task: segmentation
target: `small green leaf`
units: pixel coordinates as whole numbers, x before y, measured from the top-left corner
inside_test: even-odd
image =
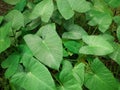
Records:
[[[1,66],[4,68],[8,68],[7,69],[5,73],[5,77],[7,78],[10,78],[14,73],[15,75],[15,73],[17,70],[19,62],[20,57],[21,56],[15,53],[13,53],[13,54],[9,56],[6,60],[2,62]]]
[[[62,42],[60,38],[57,34],[55,30],[55,24],[48,24],[48,25],[41,27],[39,31],[35,34],[37,35],[32,35],[30,34],[25,36],[24,39],[26,42],[28,46],[32,52],[35,57],[43,63],[48,66],[54,69],[57,69],[58,71],[61,62],[62,60],[63,53]]]
[[[83,37],[83,41],[87,44],[89,45],[87,46],[85,46],[81,47],[79,52],[83,54],[99,55],[106,55],[112,53],[114,50],[111,44],[106,40],[102,37],[100,36],[90,35],[92,36],[85,36]]]
[[[10,11],[5,17],[5,20],[11,22],[12,22],[12,26],[14,30],[18,30],[22,27],[24,26],[24,17],[22,13],[20,11],[16,10],[14,10]]]
[[[113,19],[117,25],[120,25],[120,16],[115,16]]]
[[[15,9],[20,10],[18,11],[23,11],[25,7],[26,3],[26,0],[21,0],[19,3],[18,2],[14,8]]]
[[[2,16],[0,16],[0,25],[2,22],[4,17]]]
[[[103,0],[95,0],[93,1],[94,5],[94,6],[88,13],[90,17],[90,21],[87,23],[92,26],[98,25],[99,30],[104,33],[106,30],[107,32],[107,30],[112,22],[112,11],[111,11]]]
[[[39,17],[41,17],[41,20],[44,22],[48,22],[50,18],[51,17],[54,10],[54,9],[53,1],[51,0],[44,0],[40,2],[34,7],[34,8],[30,16],[31,19],[35,19]]]
[[[34,58],[31,58],[27,57],[26,60],[23,60],[23,64],[25,68],[26,72],[19,72],[12,76],[12,79],[11,77],[10,82],[23,88],[26,90],[56,90],[55,87],[55,85],[51,75],[50,74],[47,68],[42,64]]]
[[[81,27],[79,25],[73,24],[71,25],[70,25],[66,28],[68,32],[64,32],[62,36],[62,38],[69,39],[80,39],[85,35],[87,35],[86,31]]]
[[[82,45],[83,44],[75,41],[67,41],[65,42],[64,43],[65,48],[67,48],[70,52],[78,54],[79,52],[79,50]]]
[[[11,23],[8,23],[6,24],[2,27],[0,29],[0,53],[7,49],[10,45],[11,43],[10,39],[8,35],[11,30],[12,30],[11,27]]]
[[[99,59],[95,59],[90,65],[90,70],[92,71],[87,71],[85,75],[85,86],[90,90],[118,90],[118,83],[111,72],[109,71]]]

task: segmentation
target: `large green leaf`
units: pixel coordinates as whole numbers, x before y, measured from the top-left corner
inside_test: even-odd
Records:
[[[74,14],[74,11],[81,12],[79,13],[88,12],[86,11],[90,10],[90,3],[85,0],[57,0],[56,3],[57,1],[57,5],[58,9],[63,17],[66,19],[70,19]]]
[[[93,0],[94,6],[94,7],[90,10],[89,15],[91,17],[89,22],[87,23],[92,26],[98,25],[99,30],[104,33],[109,27],[112,22],[112,14],[110,10],[106,4],[103,0]]]
[[[7,3],[13,5],[17,4],[20,0],[3,0]]]
[[[84,35],[88,35],[87,34],[83,28],[76,24],[70,24],[72,25],[68,25],[66,29],[67,29],[68,32],[64,32],[62,36],[62,38],[69,39],[81,39]]]
[[[42,21],[47,22],[49,21],[50,17],[51,17],[54,10],[54,8],[53,1],[51,0],[44,0],[40,2],[35,6],[35,7],[32,12],[30,17],[31,19],[35,19],[39,17],[41,17]]]
[[[62,60],[63,52],[62,47],[62,43],[60,38],[57,34],[55,30],[55,24],[48,24],[48,25],[41,27],[39,31],[35,34],[37,35],[32,35],[30,34],[25,36],[24,38],[28,46],[32,52],[35,57],[39,60],[46,65],[50,67],[58,70],[61,62]]]
[[[11,23],[8,23],[6,24],[0,28],[0,53],[7,49],[10,45],[11,43],[10,39],[8,35],[11,30]]]
[[[5,76],[6,78],[10,78],[14,73],[15,75],[15,73],[17,70],[20,58],[20,55],[16,54],[18,53],[13,53],[13,54],[9,56],[6,60],[2,62],[1,66],[3,67],[1,68],[7,68],[6,73],[5,71]]]
[[[115,50],[113,50],[115,51],[108,56],[111,58],[120,65],[120,45],[116,43],[113,44]]]
[[[12,22],[12,26],[14,30],[18,30],[22,27],[24,26],[24,17],[22,13],[20,11],[16,10],[14,10],[10,11],[5,17],[5,20],[11,22]]]
[[[10,82],[21,87],[25,89],[26,90],[56,90],[55,87],[54,81],[53,80],[49,72],[46,67],[34,58],[29,58],[28,56],[25,60],[21,60],[23,61],[23,64],[25,68],[25,72],[21,72],[17,73],[14,75],[13,76],[10,81],[12,81]]]
[[[83,37],[83,41],[87,44],[89,45],[87,46],[85,46],[81,47],[79,52],[83,54],[99,55],[106,55],[112,53],[114,49],[113,48],[111,44],[106,40],[102,37],[100,36],[90,35],[92,36],[85,36]]]
[[[77,68],[73,70],[74,71],[74,75],[73,75],[72,70],[72,66],[70,62],[65,60],[62,64],[63,65],[62,70],[59,75],[60,85],[58,88],[58,90],[82,90],[81,85],[81,83],[79,83],[79,77],[80,79],[79,75],[76,74],[81,72],[76,72]]]
[[[90,90],[118,90],[118,83],[111,72],[107,69],[101,61],[97,59],[95,59],[90,65],[90,67],[91,71],[86,72],[85,79],[85,86]]]

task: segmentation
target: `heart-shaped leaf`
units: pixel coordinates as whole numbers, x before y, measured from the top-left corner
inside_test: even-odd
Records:
[[[55,24],[48,24],[48,25],[41,27],[39,31],[35,34],[37,35],[32,35],[30,34],[25,36],[24,38],[28,46],[32,52],[35,57],[39,60],[46,65],[50,67],[58,70],[61,62],[62,60],[63,54],[62,56],[63,52],[62,47],[62,43],[60,38],[57,34],[55,30]]]
[[[23,64],[25,68],[26,72],[21,72],[17,73],[14,75],[13,76],[10,81],[12,82],[10,83],[13,83],[25,89],[26,90],[56,90],[54,82],[47,68],[42,64],[34,58],[30,58],[28,56],[25,60],[21,60],[23,61]]]
[[[85,86],[90,90],[118,90],[118,83],[111,72],[109,71],[99,59],[95,59],[90,65],[90,67],[91,71],[88,71],[85,75]]]
[[[112,22],[112,12],[111,11],[103,0],[94,0],[93,3],[94,3],[94,7],[90,10],[88,15],[90,16],[90,21],[87,23],[92,26],[98,25],[99,30],[104,33],[106,30],[107,32],[107,30]]]
[[[12,27],[14,30],[18,30],[22,27],[24,26],[24,17],[22,13],[20,11],[16,10],[14,10],[10,11],[5,17],[5,20],[11,22],[12,22]]]

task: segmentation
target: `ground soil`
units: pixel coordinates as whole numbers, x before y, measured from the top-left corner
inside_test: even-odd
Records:
[[[8,3],[3,2],[3,0],[0,0],[0,15],[5,15],[12,7],[13,6],[6,4]]]

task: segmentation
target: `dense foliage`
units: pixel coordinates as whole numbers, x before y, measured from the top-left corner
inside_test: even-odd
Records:
[[[12,9],[6,14],[0,17],[0,57],[1,66],[5,71],[4,75],[6,79],[0,78],[2,82],[2,89],[7,90],[120,90],[120,10],[120,0],[5,0],[3,1],[11,5],[12,5]],[[3,83],[8,83],[4,85]]]

